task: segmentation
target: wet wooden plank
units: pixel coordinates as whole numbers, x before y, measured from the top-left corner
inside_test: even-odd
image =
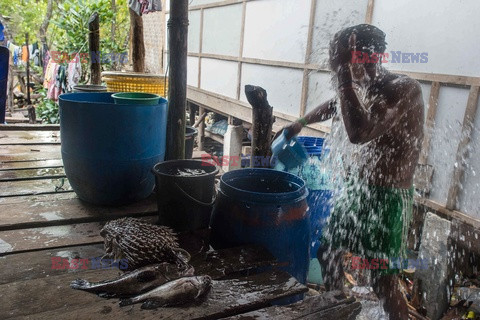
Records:
[[[60,131],[0,131],[0,145],[25,145],[48,144],[60,144]]]
[[[60,129],[60,125],[58,124],[0,124],[0,131],[20,131],[18,130],[25,131],[59,131]]]
[[[104,256],[104,251],[103,244],[95,244],[93,245],[86,245],[44,250],[7,255],[0,258],[0,284],[4,284],[14,282],[54,276],[67,272],[85,272],[81,269],[66,270],[60,271],[51,268],[51,257],[60,257],[70,259],[83,259]],[[213,251],[198,255],[191,260],[191,265],[193,265],[197,274],[208,274],[214,279],[222,279],[234,275],[252,273],[259,267],[263,267],[272,266],[276,260],[267,250],[262,247],[254,246],[241,246],[217,251]]]
[[[30,161],[35,160],[42,160],[61,159],[61,145],[2,145],[0,148],[0,162],[24,161],[26,160]]]
[[[42,160],[22,161],[12,162],[0,163],[0,172],[14,170],[32,169],[51,168],[56,168],[63,167],[63,161],[60,159],[54,159],[52,160]]]
[[[58,200],[47,197],[38,199],[34,201],[25,201],[18,203],[12,203],[0,204],[0,231],[5,230],[27,228],[90,222],[110,220],[128,216],[140,217],[158,214],[157,213],[156,197],[152,195],[151,197],[135,203],[118,207],[109,207],[95,206],[84,202],[77,198],[58,199]]]
[[[248,246],[243,246],[208,252],[202,252],[193,257],[192,256],[191,264],[195,266],[196,273],[201,274],[207,274],[216,279],[221,279],[225,277],[230,277],[250,272],[260,267],[272,265],[276,263],[276,258],[267,250],[264,247],[255,245],[246,245]]]
[[[102,244],[87,245],[66,247],[67,248],[50,249],[32,252],[27,252],[0,257],[0,285],[8,283],[54,276],[68,272],[73,273],[86,271],[82,269],[60,270],[52,269],[51,257],[59,257],[71,259],[89,258],[103,256],[104,252],[103,242]]]
[[[144,319],[216,319],[249,311],[268,306],[272,301],[306,292],[307,288],[296,281],[293,277],[282,271],[270,271],[233,280],[213,281],[213,287],[204,302],[185,306],[166,308],[160,308],[156,310],[143,310],[137,305],[120,308],[117,299],[105,300],[94,295],[69,288],[69,282],[78,277],[78,274],[66,273],[56,276],[5,284],[0,286],[0,302],[5,312],[6,318],[23,317],[29,315],[33,319],[50,319],[61,314],[63,318],[117,319],[121,318]],[[92,271],[82,273],[94,282],[112,276],[112,270]]]
[[[78,198],[74,192],[65,192],[61,193],[54,193],[24,196],[0,197],[0,204],[9,204],[30,202],[31,203],[38,202],[51,201],[55,201],[65,199],[69,199]],[[4,185],[0,184],[0,187]]]
[[[0,231],[0,257],[4,255],[20,253],[21,252],[36,251],[51,248],[61,248],[71,246],[93,244],[102,243],[103,239],[100,235],[100,231],[106,221],[101,222],[96,222],[72,224],[46,227],[10,230]],[[147,216],[138,218],[150,223],[157,223],[158,216]]]
[[[70,246],[90,244],[101,243],[103,240],[99,233],[104,223],[96,222],[85,223],[47,227],[0,231],[0,256],[10,254],[35,250],[39,250],[49,248],[58,248]]]
[[[276,319],[286,320],[303,319],[307,320],[328,319],[355,319],[361,310],[361,304],[352,297],[348,298],[342,293],[338,291],[331,291],[320,295],[309,297],[297,303],[285,306],[274,306],[231,317],[224,320],[261,320]]]
[[[57,178],[55,179],[27,180],[21,181],[16,181],[0,182],[0,197],[26,196],[44,194],[52,193],[69,192],[73,192],[67,178]]]
[[[28,169],[6,170],[0,171],[0,182],[9,181],[36,180],[43,179],[48,179],[65,178],[66,176],[63,167],[58,167],[56,168],[48,168]]]

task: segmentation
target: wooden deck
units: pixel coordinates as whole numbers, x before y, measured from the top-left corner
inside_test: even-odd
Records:
[[[99,257],[103,255],[103,240],[99,233],[102,226],[108,220],[129,216],[155,222],[158,214],[154,197],[127,206],[117,207],[102,207],[90,205],[79,200],[66,179],[61,159],[59,130],[26,131],[4,130],[0,130],[0,319],[47,319],[59,317],[73,319],[213,319],[228,317],[235,319],[316,319],[335,314],[338,319],[354,319],[360,310],[360,304],[337,293],[311,297],[297,304],[284,307],[271,307],[273,301],[306,292],[307,288],[289,275],[274,268],[275,260],[264,248],[250,246],[205,252],[207,238],[201,233],[182,234],[180,241],[182,246],[192,254],[192,262],[197,274],[209,274],[214,280],[213,287],[206,300],[199,304],[153,310],[142,310],[139,305],[120,308],[117,299],[104,299],[92,294],[71,289],[69,285],[72,280],[80,278],[96,281],[114,278],[120,273],[115,269],[85,269],[57,270],[52,268],[52,256],[73,259]]]

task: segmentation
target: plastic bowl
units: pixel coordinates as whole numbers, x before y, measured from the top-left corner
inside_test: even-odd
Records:
[[[156,94],[136,92],[123,92],[121,93],[116,93],[112,94],[112,98],[113,98],[116,104],[131,104],[152,105],[158,105],[160,98],[162,97]]]
[[[273,154],[273,158],[275,158],[284,165],[286,169],[294,168],[299,166],[303,164],[308,158],[307,151],[303,145],[296,140],[296,138],[292,138],[289,140],[286,139],[286,134],[285,129],[282,134],[273,141],[271,149]]]

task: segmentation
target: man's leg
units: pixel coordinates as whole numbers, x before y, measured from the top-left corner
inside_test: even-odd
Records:
[[[327,246],[321,245],[317,252],[317,257],[319,261],[322,268],[322,273],[323,281],[327,291],[336,290],[343,290],[344,286],[344,277],[343,262],[344,254],[343,250],[337,249],[333,249]]]
[[[384,309],[388,314],[390,320],[408,320],[408,308],[407,303],[399,287],[398,279],[397,275],[383,275],[373,281],[373,288],[375,292],[379,299],[385,299],[384,304]]]

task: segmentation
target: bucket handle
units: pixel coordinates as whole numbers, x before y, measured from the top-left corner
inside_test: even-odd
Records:
[[[194,202],[202,206],[212,206],[215,202],[217,197],[215,193],[214,197],[210,203],[203,202],[197,199],[196,199],[190,195],[184,190],[176,183],[174,183],[177,188],[189,199]]]

